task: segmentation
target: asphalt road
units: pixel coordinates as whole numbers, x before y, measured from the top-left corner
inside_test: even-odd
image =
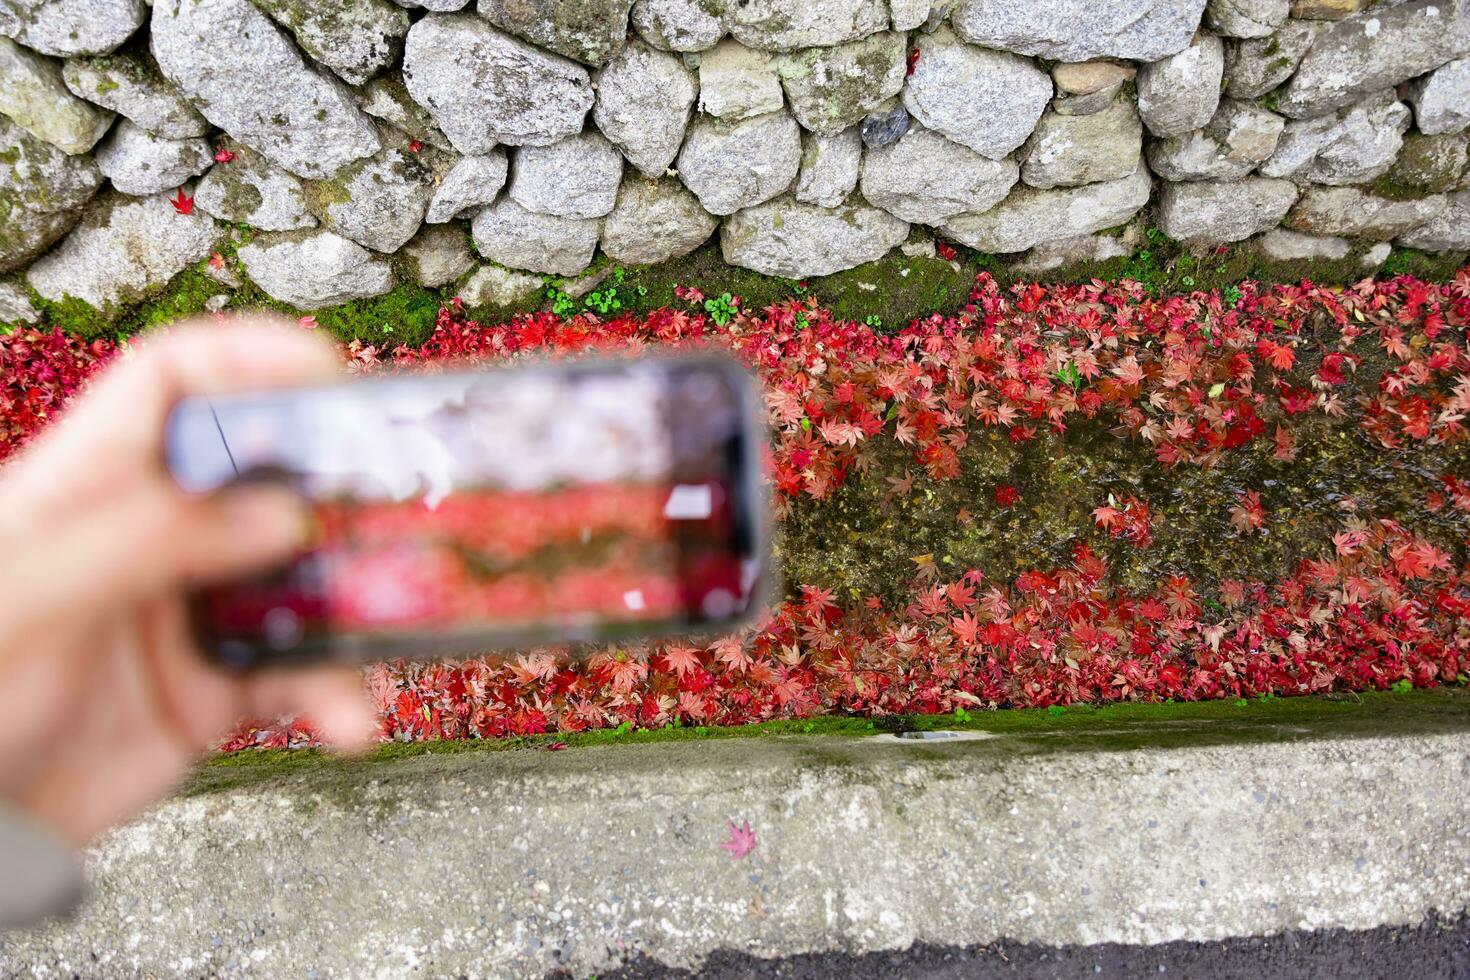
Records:
[[[1451,922],[1430,920],[1416,927],[1381,928],[1359,932],[1340,930],[1297,932],[1211,943],[1178,942],[1154,946],[1102,945],[1057,947],[1020,944],[962,948],[918,946],[902,952],[855,955],[832,953],[766,960],[728,951],[715,952],[699,972],[673,969],[648,961],[634,961],[619,971],[600,975],[599,980],[670,980],[697,977],[707,980],[746,980],[750,978],[790,978],[794,980],[891,980],[1070,980],[1074,978],[1142,978],[1156,976],[1202,980],[1438,980],[1470,978],[1470,917]]]

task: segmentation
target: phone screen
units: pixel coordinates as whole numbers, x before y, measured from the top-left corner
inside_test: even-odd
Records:
[[[183,400],[170,415],[166,440],[169,469],[186,492],[208,493],[247,479],[285,480],[310,500],[316,529],[312,548],[277,573],[202,591],[192,602],[197,631],[207,650],[227,665],[467,654],[520,643],[591,640],[735,624],[752,609],[764,568],[764,505],[756,453],[760,442],[751,382],[737,366],[717,357],[538,365],[487,372],[395,375],[331,386]]]

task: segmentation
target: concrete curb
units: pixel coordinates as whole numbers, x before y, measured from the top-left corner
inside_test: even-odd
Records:
[[[561,969],[585,977],[633,956],[693,967],[718,948],[772,957],[819,951],[869,952],[925,943],[958,947],[1004,940],[1056,945],[1210,940],[1294,930],[1415,924],[1436,911],[1452,915],[1470,905],[1470,732],[1341,739],[1299,729],[1272,732],[1277,741],[1117,751],[1056,750],[1041,736],[905,744],[872,739],[792,738],[433,756],[382,763],[337,780],[288,776],[259,786],[170,801],[106,840],[92,856],[93,899],[77,921],[0,940],[0,974],[400,976],[404,975],[534,976]],[[755,852],[738,861],[720,847],[731,821],[749,821],[756,834]]]

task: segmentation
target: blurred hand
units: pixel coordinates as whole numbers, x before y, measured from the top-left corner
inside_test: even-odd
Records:
[[[357,670],[340,668],[236,677],[214,669],[193,650],[183,601],[190,588],[279,564],[304,542],[308,526],[304,504],[286,489],[255,486],[205,498],[186,497],[163,468],[162,426],[171,404],[184,395],[315,382],[338,373],[341,361],[328,343],[299,329],[258,318],[225,323],[195,323],[150,340],[110,369],[68,409],[55,427],[0,472],[0,795],[78,845],[169,791],[212,742],[244,715],[308,714],[330,742],[353,749],[369,741],[374,725]]]

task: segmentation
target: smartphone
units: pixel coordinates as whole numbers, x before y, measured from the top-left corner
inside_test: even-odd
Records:
[[[315,526],[311,547],[274,573],[199,591],[190,601],[196,634],[206,655],[231,668],[468,655],[529,644],[587,642],[732,628],[760,604],[767,568],[768,515],[760,453],[764,440],[755,385],[741,366],[718,355],[533,364],[489,371],[385,375],[325,386],[186,398],[174,406],[165,425],[166,464],[174,479],[189,494],[209,494],[246,481],[282,481],[309,500]]]

